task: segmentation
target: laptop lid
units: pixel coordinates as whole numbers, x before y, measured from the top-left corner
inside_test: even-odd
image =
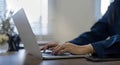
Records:
[[[41,53],[38,45],[34,34],[31,28],[25,13],[23,9],[24,8],[21,9],[12,16],[14,22],[19,33],[20,39],[21,37],[22,43],[23,43],[25,48],[27,52],[41,59],[42,59],[42,54]]]

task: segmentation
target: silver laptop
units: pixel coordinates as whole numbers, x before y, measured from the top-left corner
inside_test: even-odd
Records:
[[[25,13],[23,9],[20,9],[19,11],[12,16],[14,22],[16,26],[19,33],[21,39],[24,45],[26,51],[30,54],[31,54],[36,57],[42,59],[56,59],[71,58],[82,58],[87,56],[89,55],[73,55],[69,53],[67,53],[60,55],[55,55],[43,53],[40,51],[39,45],[38,45],[36,40],[35,35],[34,35],[29,23]]]

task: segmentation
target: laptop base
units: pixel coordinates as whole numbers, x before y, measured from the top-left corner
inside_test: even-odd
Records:
[[[120,58],[101,58],[90,56],[86,56],[88,57],[84,57],[89,61],[97,62],[101,62],[112,61],[120,61]]]

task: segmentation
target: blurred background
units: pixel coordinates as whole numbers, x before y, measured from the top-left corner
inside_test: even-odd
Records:
[[[76,37],[82,33],[86,31],[89,31],[91,26],[101,18],[101,16],[103,16],[107,9],[110,3],[114,1],[112,0],[0,0],[0,18],[3,18],[8,17],[10,12],[15,12],[21,8],[24,8],[30,23],[33,31],[36,36],[37,40],[40,41],[56,41],[65,42],[70,40]],[[16,28],[14,28],[14,30],[17,34],[18,33]],[[11,23],[15,24],[12,22],[11,22]]]

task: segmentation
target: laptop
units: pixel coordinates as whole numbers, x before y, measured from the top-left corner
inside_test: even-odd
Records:
[[[32,30],[28,20],[25,13],[23,8],[21,9],[15,13],[12,17],[17,29],[23,44],[24,44],[24,47],[27,52],[32,55],[38,58],[43,59],[58,59],[73,58],[82,58],[87,56],[89,55],[73,55],[69,53],[67,53],[60,55],[55,55],[44,53],[43,54],[40,50],[40,48],[37,42],[34,34]]]

